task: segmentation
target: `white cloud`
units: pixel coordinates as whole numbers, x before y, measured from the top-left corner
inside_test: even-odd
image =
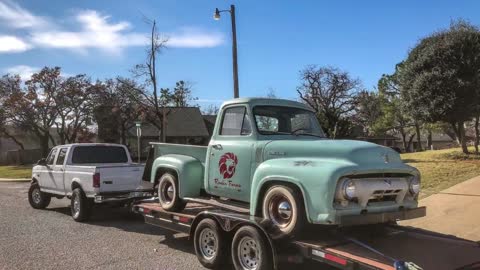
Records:
[[[102,14],[94,10],[80,10],[73,18],[77,30],[66,30],[64,26],[57,24],[50,18],[45,18],[37,16],[26,10],[20,6],[8,0],[0,0],[0,21],[5,21],[7,26],[14,28],[24,28],[28,29],[28,37],[24,41],[17,38],[15,46],[0,44],[0,52],[21,52],[36,47],[59,49],[67,49],[79,52],[86,53],[90,49],[99,49],[110,53],[117,54],[127,47],[138,46],[146,46],[148,43],[148,33],[142,33],[131,31],[132,26],[128,21],[112,22],[110,16]],[[188,48],[208,48],[218,46],[224,42],[224,38],[221,33],[211,32],[196,28],[184,28],[177,31],[171,32],[166,35],[170,38],[167,44],[168,47]],[[15,42],[10,38],[6,44],[11,44]]]
[[[117,52],[124,47],[146,45],[146,36],[138,33],[126,32],[130,27],[130,23],[124,21],[117,23],[109,23],[109,16],[101,16],[98,12],[91,10],[86,10],[79,13],[74,19],[79,23],[81,31],[39,31],[32,33],[32,42],[39,46],[50,48],[81,49],[97,48],[112,52]]]
[[[11,75],[19,75],[23,81],[29,80],[33,74],[38,72],[42,69],[38,67],[34,67],[26,65],[17,65],[4,69],[3,71]],[[65,78],[75,76],[70,73],[66,73],[62,71],[61,72],[60,76]]]
[[[16,53],[25,51],[30,49],[32,47],[31,46],[21,39],[14,36],[2,35],[4,36],[0,36],[0,53]]]
[[[203,30],[194,28],[185,28],[179,32],[170,34],[168,39],[167,46],[173,47],[188,48],[194,48],[215,47],[220,45],[224,43],[224,36],[220,33],[212,32],[214,33],[207,32]]]
[[[5,69],[4,71],[12,75],[19,75],[24,81],[30,79],[33,73],[38,72],[40,69],[36,67],[33,67],[25,65],[19,65],[11,67]]]
[[[4,21],[8,26],[15,28],[31,28],[42,27],[48,25],[47,20],[39,16],[35,16],[30,12],[21,7],[17,4],[8,0],[3,0],[5,1],[0,1],[0,20]]]

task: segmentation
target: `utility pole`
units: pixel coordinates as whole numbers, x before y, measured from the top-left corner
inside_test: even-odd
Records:
[[[239,98],[239,90],[238,71],[237,50],[236,26],[235,11],[235,6],[231,5],[229,10],[219,10],[217,7],[214,14],[214,20],[219,20],[221,16],[220,17],[220,13],[225,12],[229,12],[231,15],[232,37],[232,54],[233,74],[234,94],[234,98]]]

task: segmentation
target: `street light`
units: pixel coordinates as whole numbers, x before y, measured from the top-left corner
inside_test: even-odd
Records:
[[[142,134],[141,133],[141,121],[137,121],[136,123],[135,121],[136,126],[137,138],[138,159],[138,163],[142,162],[141,161],[141,138]]]
[[[238,70],[237,59],[237,47],[236,32],[235,11],[235,6],[231,4],[230,10],[219,10],[217,7],[215,10],[214,17],[213,15],[214,20],[220,20],[221,16],[220,13],[224,12],[228,12],[231,14],[232,36],[232,49],[233,67],[233,71],[234,93],[234,98],[238,98],[239,96]]]

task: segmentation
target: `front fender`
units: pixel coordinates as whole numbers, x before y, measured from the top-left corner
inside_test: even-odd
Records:
[[[258,166],[252,181],[252,186],[250,210],[250,214],[255,214],[257,208],[263,203],[260,198],[262,189],[274,181],[288,182],[295,185],[301,190],[306,210],[307,218],[310,222],[317,222],[321,219],[325,219],[325,223],[328,223],[328,219],[330,215],[334,214],[333,202],[337,180],[353,166],[354,164],[340,160],[335,160],[304,158],[280,158],[268,160]]]
[[[203,186],[204,166],[199,160],[189,156],[173,154],[161,156],[155,159],[152,166],[150,182],[154,183],[160,176],[156,173],[163,170],[172,170],[177,173],[179,186],[179,198],[190,197],[197,197],[200,195],[200,191]]]

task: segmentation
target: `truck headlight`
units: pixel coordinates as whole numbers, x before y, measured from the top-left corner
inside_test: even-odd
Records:
[[[356,197],[356,189],[355,184],[352,179],[348,179],[344,181],[343,186],[343,194],[346,199],[351,200]]]
[[[410,178],[409,190],[412,195],[417,195],[420,191],[421,187],[420,180],[419,176],[414,176]]]

